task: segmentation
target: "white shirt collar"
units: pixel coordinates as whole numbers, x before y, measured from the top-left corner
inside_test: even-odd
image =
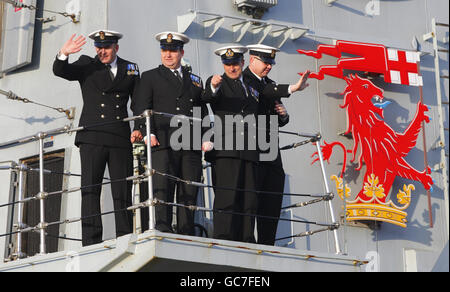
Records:
[[[262,78],[255,73],[250,69],[250,66],[249,68],[250,72],[256,77],[258,78],[258,80],[262,81]]]
[[[110,69],[114,76],[114,78],[117,74],[118,69],[117,64],[117,58],[118,60],[117,55],[115,59],[112,63],[108,64],[112,67]]]
[[[114,59],[115,60],[108,64],[111,66],[111,69],[117,68],[117,57]]]
[[[117,56],[111,64],[110,62],[111,69],[117,68]]]
[[[183,79],[183,77],[182,66],[178,67],[180,68],[174,69],[169,69],[174,73],[175,71],[179,71],[178,72]]]

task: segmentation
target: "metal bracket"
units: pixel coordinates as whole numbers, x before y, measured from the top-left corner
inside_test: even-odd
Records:
[[[70,108],[65,110],[64,112],[66,115],[67,119],[72,120],[75,118],[75,112],[76,108],[74,107],[70,107]]]
[[[211,19],[202,22],[205,29],[205,37],[208,38],[212,38],[214,35],[222,25],[224,23],[225,19],[224,17],[218,17]]]
[[[329,6],[332,6],[333,3],[338,1],[336,0],[326,0],[326,4]]]
[[[41,18],[36,18],[37,21],[41,21],[42,23],[46,23],[56,21],[56,16],[51,16],[53,17]]]
[[[429,32],[429,33],[423,35],[423,41],[426,41],[433,38],[434,37],[434,33],[433,32]]]
[[[266,24],[262,25],[251,30],[254,35],[258,35],[262,34],[257,42],[259,44],[261,44],[268,35],[272,29],[272,25],[270,24]]]
[[[70,0],[66,5],[65,10],[67,14],[71,18],[73,23],[77,23],[80,22],[81,13],[81,9],[80,0]]]
[[[233,42],[237,43],[241,41],[247,32],[252,33],[257,39],[257,43],[262,43],[269,35],[275,38],[281,38],[281,39],[277,46],[279,48],[284,45],[288,39],[295,40],[304,36],[309,30],[308,28],[295,25],[251,19],[252,18],[246,18],[222,15],[218,14],[193,10],[189,10],[188,14],[182,15],[177,17],[178,27],[178,32],[185,33],[199,15],[213,17],[202,21],[201,21],[204,31],[205,38],[211,39],[224,24],[226,20],[230,20],[237,21],[233,24],[231,24],[231,30],[233,34]]]
[[[253,23],[249,21],[245,21],[237,24],[232,25],[232,30],[234,34],[234,42],[239,43],[242,39],[251,26],[252,24]]]

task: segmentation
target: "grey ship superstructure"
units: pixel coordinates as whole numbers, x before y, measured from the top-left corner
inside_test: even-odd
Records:
[[[170,0],[109,0],[25,1],[1,0],[0,5],[0,71],[0,104],[0,248],[1,254],[0,271],[337,271],[448,271],[449,206],[448,195],[448,41],[449,1],[317,0]],[[103,188],[104,243],[81,248],[80,200],[80,165],[78,149],[73,143],[82,103],[79,86],[56,77],[52,72],[52,63],[62,43],[74,33],[84,35],[101,28],[119,31],[125,35],[120,42],[119,56],[137,63],[142,72],[160,65],[159,48],[153,36],[160,31],[179,31],[189,36],[192,41],[185,48],[185,64],[204,80],[223,71],[214,50],[228,43],[252,44],[261,43],[281,48],[271,78],[281,83],[293,83],[306,68],[316,72],[320,65],[335,64],[336,59],[329,56],[317,59],[298,54],[296,50],[316,50],[318,44],[334,44],[338,40],[381,44],[391,48],[420,52],[424,103],[430,107],[428,114],[432,119],[406,160],[417,169],[424,169],[424,160],[433,170],[433,191],[429,193],[418,183],[412,195],[405,228],[379,221],[345,221],[345,201],[325,195],[338,193],[329,176],[339,173],[343,163],[337,154],[328,163],[311,165],[311,155],[319,148],[311,143],[282,152],[284,167],[287,175],[285,193],[313,194],[313,198],[284,196],[283,206],[296,206],[282,211],[276,247],[210,239],[213,216],[211,211],[214,198],[209,171],[205,168],[198,204],[196,223],[200,226],[198,236],[193,237],[162,233],[154,230],[140,232],[141,221],[136,220],[136,232],[116,240],[108,180]],[[346,122],[345,112],[340,107],[345,81],[328,76],[325,81],[310,80],[311,87],[284,100],[292,120],[284,131],[295,133],[308,133],[320,143],[339,140],[351,149],[351,136],[345,136]],[[398,132],[403,131],[411,120],[420,97],[419,88],[383,83],[382,78],[369,76],[392,103],[385,111],[385,120]],[[345,179],[354,192],[361,188],[363,177],[356,169],[357,165],[349,163]],[[289,145],[303,141],[300,136],[280,134],[280,146]],[[394,183],[395,190],[411,181],[398,177]],[[95,55],[93,47],[89,42],[80,54]],[[318,198],[320,202],[302,207],[302,202]],[[144,205],[136,204],[135,208],[139,213]],[[146,179],[139,176],[129,179]]]

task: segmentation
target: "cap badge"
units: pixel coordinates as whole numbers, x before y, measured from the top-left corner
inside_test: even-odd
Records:
[[[173,41],[173,36],[170,32],[167,36],[167,43],[172,43]]]
[[[234,52],[231,48],[229,49],[228,49],[225,55],[229,58],[234,56]]]
[[[101,40],[105,40],[105,32],[104,31],[100,31],[99,34],[99,36]]]
[[[275,58],[276,52],[277,51],[273,50],[272,49],[271,58]]]

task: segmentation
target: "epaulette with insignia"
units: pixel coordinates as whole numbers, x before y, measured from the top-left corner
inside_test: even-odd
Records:
[[[193,84],[194,85],[198,87],[202,87],[202,81],[201,77],[198,76],[194,74],[190,73],[190,77]]]
[[[127,75],[139,75],[139,69],[137,64],[135,64],[129,63],[131,64],[127,64]]]

